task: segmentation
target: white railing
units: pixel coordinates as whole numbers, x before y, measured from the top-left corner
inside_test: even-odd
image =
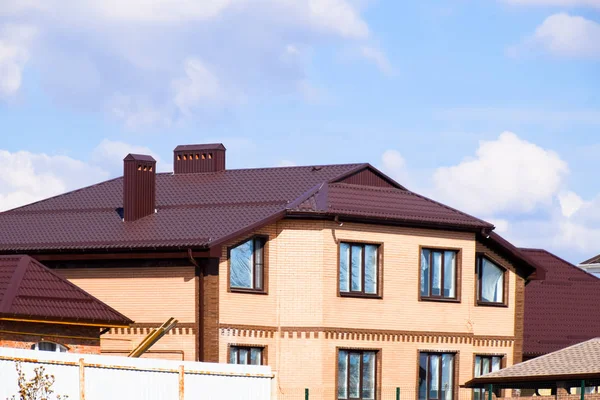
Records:
[[[6,399],[18,394],[16,363],[20,362],[28,379],[32,377],[35,368],[43,365],[46,373],[55,377],[55,382],[52,388],[55,394],[67,395],[70,400],[136,399],[141,400],[181,400],[204,399],[269,400],[271,396],[271,382],[273,377],[270,367],[191,362],[151,359],[141,359],[111,356],[36,351],[7,348],[0,348],[0,400]]]

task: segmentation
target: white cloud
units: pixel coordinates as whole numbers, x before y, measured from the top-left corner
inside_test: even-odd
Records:
[[[104,139],[94,148],[91,154],[90,163],[116,175],[122,174],[123,166],[123,160],[128,153],[150,155],[157,161],[157,171],[172,171],[172,164],[164,162],[159,155],[146,146],[142,146],[134,145],[119,141],[115,141]]]
[[[9,24],[10,25],[0,26],[0,98],[13,95],[21,88],[23,68],[29,59],[29,46],[32,39],[35,34],[35,30],[32,26]]]
[[[534,33],[531,37],[525,39],[522,44],[508,50],[510,54],[518,54],[529,51],[541,50],[557,56],[566,57],[592,58],[600,57],[600,24],[580,16],[572,16],[567,13],[559,13],[547,17],[541,25],[537,27]]]
[[[495,218],[491,217],[493,218],[484,218],[486,221],[491,223],[495,226],[495,230],[494,231],[500,234],[505,234],[509,232],[510,223],[508,220],[500,218]]]
[[[571,7],[580,6],[600,8],[600,0],[503,0],[510,4],[518,5],[533,6],[552,6]]]
[[[45,34],[38,36],[35,46],[22,51],[16,63],[12,43],[8,60],[4,43],[0,43],[0,66],[4,66],[5,91],[13,92],[20,83],[23,64],[29,56],[32,66],[38,70],[41,84],[56,101],[75,107],[85,107],[92,110],[103,108],[130,127],[160,127],[176,122],[180,119],[203,115],[203,110],[245,104],[248,97],[259,98],[265,94],[292,94],[314,103],[314,87],[308,75],[311,49],[323,45],[343,47],[347,42],[356,48],[371,40],[370,29],[361,14],[364,2],[353,0],[223,0],[206,1],[184,0],[134,0],[128,1],[106,0],[3,0],[0,14],[35,26]]]
[[[378,67],[380,71],[389,76],[392,76],[396,74],[396,69],[392,66],[384,52],[377,48],[369,46],[361,46],[360,50],[362,57],[373,63]]]
[[[62,193],[66,191],[88,185],[106,179],[109,174],[99,168],[66,156],[53,156],[22,151],[12,153],[4,150],[0,150],[0,210],[5,210]]]
[[[290,167],[298,165],[294,162],[289,160],[283,159],[285,160],[278,161],[280,162],[276,165],[279,167]]]
[[[568,191],[569,192],[559,193],[558,198],[561,210],[563,216],[570,217],[578,211],[585,203],[581,197],[574,192]]]
[[[396,150],[392,149],[388,149],[382,154],[381,159],[381,168],[383,172],[384,172],[404,186],[408,186],[408,173],[405,160],[401,153]]]
[[[444,200],[460,209],[479,215],[489,215],[501,212],[513,212],[526,213],[534,210],[541,205],[549,205],[560,189],[564,178],[568,172],[568,166],[556,153],[521,139],[511,132],[503,132],[496,141],[482,141],[476,153],[476,157],[466,159],[456,166],[438,168],[434,174],[435,193],[440,200]]]

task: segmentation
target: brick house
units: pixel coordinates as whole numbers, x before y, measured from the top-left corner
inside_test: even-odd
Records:
[[[475,375],[522,361],[525,283],[544,275],[534,260],[493,232],[493,225],[417,194],[367,164],[226,170],[225,148],[220,144],[179,146],[174,150],[174,173],[156,173],[156,162],[150,156],[128,155],[124,161],[124,176],[0,214],[0,225],[11,228],[0,232],[0,253],[25,252],[137,322],[128,328],[114,328],[102,337],[102,353],[125,354],[151,329],[172,316],[181,322],[152,349],[150,356],[186,360],[269,364],[276,373],[276,394],[284,399],[300,395],[306,386],[312,390],[311,398],[342,399],[379,399],[395,386],[412,389],[416,398],[425,400],[458,398],[458,387]]]
[[[100,353],[100,338],[104,330],[108,328],[129,326],[132,321],[32,258],[22,255],[0,256],[0,347],[8,347],[61,352],[90,353]]]

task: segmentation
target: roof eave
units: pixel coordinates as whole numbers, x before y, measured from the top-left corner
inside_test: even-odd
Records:
[[[590,380],[600,380],[600,372],[596,373],[571,374],[549,375],[525,376],[501,377],[493,377],[487,378],[485,377],[475,378],[465,383],[462,387],[469,388],[484,388],[489,385],[500,385],[511,388],[528,387],[528,384],[539,384],[543,383],[554,384],[557,382],[573,381]]]

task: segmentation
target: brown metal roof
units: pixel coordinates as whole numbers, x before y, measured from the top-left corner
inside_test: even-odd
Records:
[[[499,384],[515,388],[530,382],[546,382],[588,380],[600,379],[600,337],[589,340],[546,355],[493,372],[478,378],[473,379],[464,385],[468,387],[483,387],[488,384]]]
[[[0,214],[0,225],[7,228],[0,230],[0,252],[44,252],[119,249],[123,250],[209,248],[259,226],[287,216],[333,217],[340,216],[366,221],[414,225],[437,228],[477,231],[493,229],[491,224],[409,191],[390,179],[390,187],[381,187],[381,179],[389,179],[368,164],[337,165],[230,170],[208,173],[180,174],[156,174],[156,213],[135,221],[122,222],[123,193],[123,179],[118,178],[5,212]],[[362,185],[337,182],[367,170],[369,174],[361,173]],[[369,182],[375,182],[379,187],[369,186]]]
[[[66,321],[80,323],[81,325],[92,324],[115,326],[127,326],[134,322],[123,315],[30,257],[23,255],[0,256],[0,320],[5,318],[55,322]]]
[[[525,289],[524,355],[535,356],[548,353],[595,337],[600,337],[600,312],[598,308],[600,301],[600,279],[591,274],[544,250],[536,249],[521,249],[529,258],[533,259],[545,269],[545,279],[529,282]]]
[[[143,161],[156,162],[156,161],[153,157],[148,155],[134,154],[128,154],[124,159],[124,160],[128,160]]]
[[[600,255],[597,255],[585,261],[581,262],[581,265],[585,265],[596,264],[600,263]]]

